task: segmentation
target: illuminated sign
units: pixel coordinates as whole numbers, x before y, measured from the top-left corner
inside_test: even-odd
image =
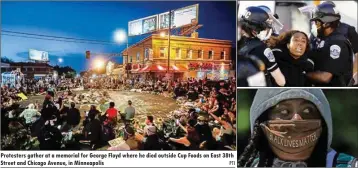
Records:
[[[128,23],[129,36],[133,36],[140,35],[148,33],[150,33],[157,30],[158,15],[153,15],[155,16],[150,16],[145,18],[137,19],[139,20],[132,21]]]
[[[133,36],[140,35],[157,31],[165,29],[168,29],[169,25],[169,11],[167,12],[132,21],[131,20],[128,24],[128,34],[129,36]],[[177,28],[192,24],[194,22],[198,23],[198,12],[199,6],[200,5],[197,4],[193,5],[182,8],[172,11],[171,12],[171,28]]]
[[[29,49],[29,59],[32,60],[41,61],[45,62],[49,61],[48,54],[48,52],[44,51],[35,50],[33,49]]]

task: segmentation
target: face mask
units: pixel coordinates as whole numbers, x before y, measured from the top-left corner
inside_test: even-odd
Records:
[[[270,38],[272,33],[272,29],[268,30],[259,31],[261,32],[255,36],[261,40],[261,41],[265,41],[269,39]]]
[[[314,37],[318,37],[318,30],[316,24],[312,24],[311,29],[311,33]]]
[[[260,124],[265,134],[272,150],[279,158],[283,160],[294,161],[303,161],[309,158],[320,136],[322,129],[320,120],[271,120]]]
[[[199,125],[204,125],[204,122],[198,122]]]

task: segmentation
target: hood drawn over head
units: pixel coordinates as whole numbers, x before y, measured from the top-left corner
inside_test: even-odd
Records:
[[[250,109],[250,120],[251,134],[253,131],[254,125],[256,120],[267,110],[272,107],[278,104],[279,102],[290,99],[303,99],[312,102],[316,106],[324,120],[327,126],[328,130],[328,146],[329,150],[332,141],[333,133],[332,129],[333,127],[332,122],[331,111],[329,103],[326,97],[321,89],[258,89],[253,102]]]

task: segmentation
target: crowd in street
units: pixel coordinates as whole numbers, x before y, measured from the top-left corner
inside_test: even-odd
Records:
[[[143,150],[158,150],[162,149],[173,150],[199,150],[207,149],[212,150],[235,149],[236,119],[236,88],[234,79],[219,81],[189,79],[185,81],[178,81],[167,82],[158,80],[146,81],[138,81],[134,79],[123,81],[117,81],[107,78],[113,86],[104,85],[100,86],[95,84],[107,84],[105,83],[94,83],[90,81],[84,81],[83,85],[86,91],[79,94],[74,92],[74,88],[78,88],[79,84],[72,79],[59,81],[56,88],[50,83],[45,83],[40,80],[36,82],[29,80],[27,84],[32,84],[39,88],[39,93],[44,92],[44,102],[33,101],[25,107],[20,106],[19,102],[11,102],[7,100],[8,105],[1,106],[2,142],[1,149],[39,149],[43,150],[80,149]],[[103,89],[108,89],[108,87],[112,89],[117,88],[134,92],[148,92],[167,96],[176,99],[181,108],[168,113],[171,118],[161,119],[154,114],[148,114],[145,122],[136,121],[136,109],[132,101],[128,101],[128,106],[123,113],[117,110],[113,101]],[[2,91],[12,91],[7,94],[10,99],[16,93],[22,90],[3,86]],[[67,89],[60,93],[56,90],[61,90]],[[84,109],[85,113],[81,113]]]

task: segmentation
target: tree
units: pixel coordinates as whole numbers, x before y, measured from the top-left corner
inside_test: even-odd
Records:
[[[11,63],[15,62],[11,59],[5,56],[1,57],[1,62],[4,63]]]
[[[65,75],[64,76],[67,78],[74,78],[76,76],[76,72],[73,68],[68,66],[62,67],[58,66],[54,66],[54,70],[57,71],[59,76]]]

